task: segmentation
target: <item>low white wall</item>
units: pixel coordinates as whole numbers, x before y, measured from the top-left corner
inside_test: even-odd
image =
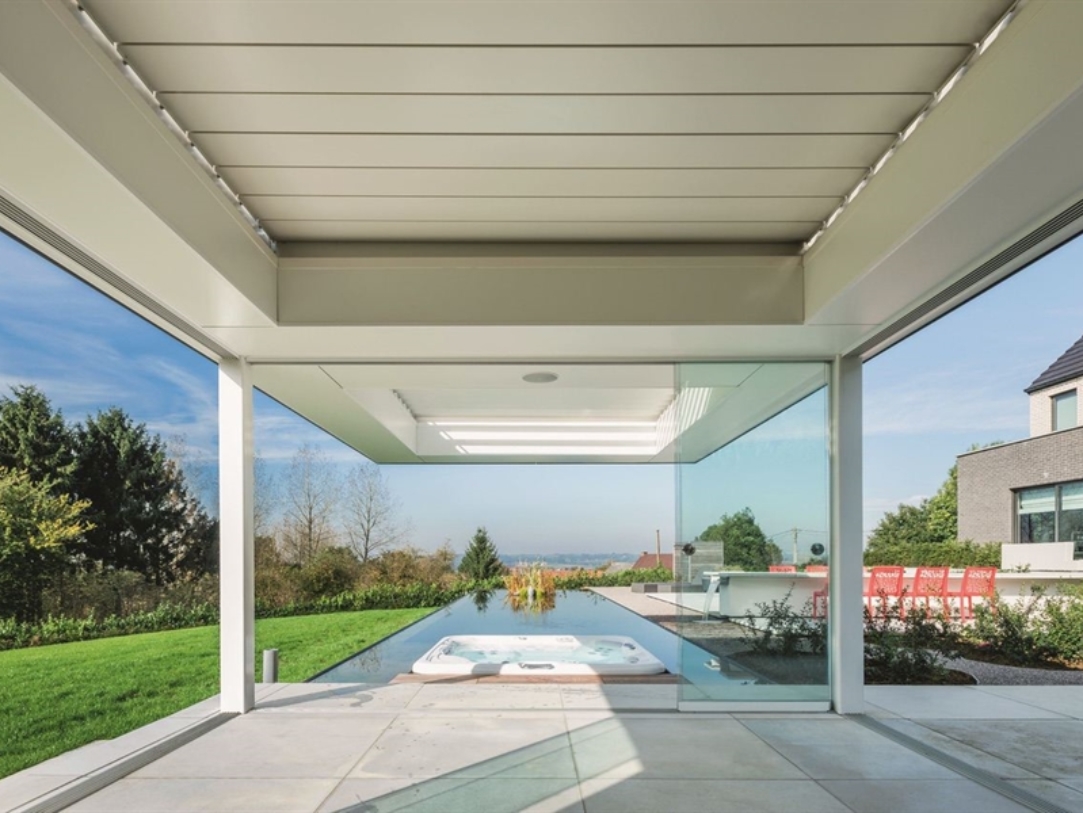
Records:
[[[1068,542],[1050,543],[1002,544],[1002,570],[1027,568],[1031,571],[1044,571],[1049,572],[1066,571],[1083,573],[1083,560],[1074,559],[1074,543]]]

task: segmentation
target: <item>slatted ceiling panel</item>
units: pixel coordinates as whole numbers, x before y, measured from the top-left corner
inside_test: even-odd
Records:
[[[280,241],[427,241],[456,242],[460,241],[525,242],[682,242],[790,243],[796,253],[797,245],[817,228],[820,221],[808,222],[733,223],[641,222],[622,223],[577,221],[573,222],[542,221],[527,223],[476,222],[380,221],[283,221],[265,220],[261,224]]]
[[[868,93],[909,93],[933,91],[970,50],[970,46],[729,47],[725,48],[517,48],[428,47],[424,49],[373,47],[162,45],[124,45],[123,52],[152,88],[160,92],[507,94]]]
[[[868,167],[894,141],[894,135],[861,135],[805,136],[783,135],[688,136],[473,136],[213,133],[203,135],[198,142],[215,162],[227,165],[373,167],[586,168],[861,167]]]
[[[680,2],[676,0],[577,2],[447,2],[304,0],[214,0],[210,2],[133,2],[129,0],[82,0],[84,4],[114,38],[123,42],[307,43],[350,44],[557,44],[612,45],[651,43],[721,45],[775,43],[785,44],[946,43],[973,43],[992,26],[1010,3],[1005,0],[715,0],[711,2]]]
[[[273,220],[424,220],[428,221],[485,220],[496,222],[560,221],[573,220],[598,221],[678,221],[697,222],[814,221],[826,217],[839,202],[838,198],[596,198],[539,198],[507,197],[436,198],[416,197],[323,197],[249,196],[246,203],[259,218]]]
[[[633,132],[648,134],[720,133],[899,133],[913,114],[914,107],[926,103],[931,94],[782,95],[760,96],[714,95],[547,96],[377,95],[160,93],[159,99],[194,134],[205,132],[451,133],[586,134]]]
[[[841,197],[858,183],[866,170],[862,167],[847,169],[665,169],[582,170],[476,169],[373,169],[306,167],[235,167],[219,165],[219,170],[233,189],[245,196],[259,195],[336,196],[348,195],[454,197],[515,195],[533,197],[706,197],[721,196],[754,197]]]
[[[519,2],[341,2],[337,0],[85,1],[85,7],[277,240],[757,241],[795,243],[808,238],[1010,5],[1009,0],[771,0]]]

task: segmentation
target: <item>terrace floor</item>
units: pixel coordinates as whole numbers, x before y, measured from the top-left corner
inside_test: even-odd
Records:
[[[510,684],[450,682],[367,686],[355,684],[280,684],[260,687],[257,710],[216,727],[67,808],[80,813],[126,811],[348,811],[359,813],[394,811],[583,811],[719,811],[798,813],[936,813],[1083,810],[1083,687],[868,687],[868,715],[848,719],[832,714],[677,714],[675,684]],[[0,809],[15,809],[99,766],[122,747],[117,741],[92,744],[0,782]],[[213,699],[130,735],[146,741],[214,714]]]

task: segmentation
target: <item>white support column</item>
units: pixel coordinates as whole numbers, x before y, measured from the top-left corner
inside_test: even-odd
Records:
[[[837,712],[844,714],[861,713],[864,709],[863,651],[863,593],[862,376],[862,361],[856,357],[836,357],[832,365],[831,408],[831,491],[830,594],[829,607],[832,705]]]
[[[244,713],[254,708],[254,552],[253,519],[254,515],[253,412],[252,388],[249,364],[243,360],[221,360],[219,367],[220,607],[220,665],[221,711]]]

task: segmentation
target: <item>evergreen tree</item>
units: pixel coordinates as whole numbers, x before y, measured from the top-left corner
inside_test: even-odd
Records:
[[[161,438],[148,432],[144,424],[135,424],[123,410],[115,407],[92,416],[76,429],[76,458],[72,482],[75,495],[92,503],[87,517],[95,526],[87,532],[83,550],[88,564],[142,573],[147,580],[161,584],[206,571],[217,528],[189,493],[179,467],[168,459]]]
[[[485,527],[479,527],[469,543],[459,567],[459,573],[473,580],[486,580],[502,575],[505,568],[498,555],[498,551],[490,539]]]
[[[50,482],[54,494],[67,492],[74,464],[73,437],[59,410],[54,411],[47,397],[31,384],[11,387],[12,397],[0,397],[0,468],[26,471],[34,482]]]
[[[752,511],[747,508],[729,515],[723,515],[718,522],[710,526],[698,536],[696,541],[722,541],[725,566],[739,566],[747,571],[766,571],[769,565],[781,562],[782,555],[779,547],[768,540],[756,521]]]

